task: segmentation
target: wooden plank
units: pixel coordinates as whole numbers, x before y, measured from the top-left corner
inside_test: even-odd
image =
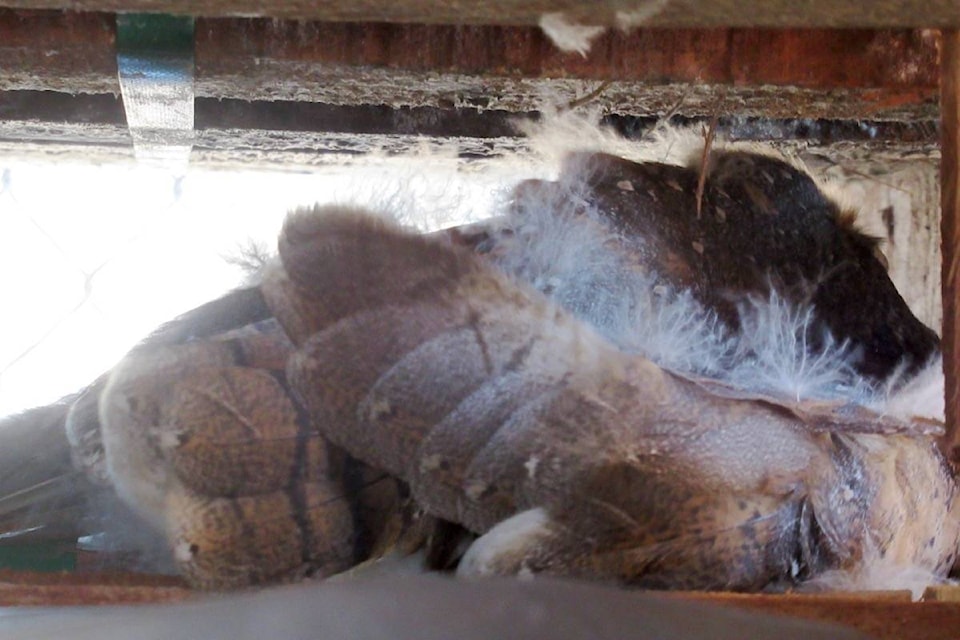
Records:
[[[941,445],[950,460],[960,463],[960,449],[958,445],[958,421],[960,417],[960,380],[958,366],[960,362],[960,309],[957,302],[960,296],[960,197],[960,80],[960,30],[945,30],[942,36],[941,68],[941,208],[943,325],[942,336],[942,348],[944,356],[947,430]]]
[[[291,101],[247,101],[232,99],[197,98],[194,102],[196,147],[213,152],[231,152],[243,148],[265,153],[290,149],[317,154],[357,154],[381,148],[384,153],[414,152],[426,137],[460,150],[461,157],[474,158],[492,157],[527,149],[516,125],[518,117],[537,118],[537,114],[461,107],[455,108],[418,107],[398,109],[383,105],[336,105]],[[80,146],[129,147],[130,141],[122,102],[118,96],[101,94],[88,95],[38,91],[0,91],[0,143],[52,144]],[[852,143],[884,147],[906,153],[935,149],[939,140],[935,121],[903,122],[774,120],[767,118],[748,118],[738,115],[718,117],[716,130],[728,139],[767,141],[802,140],[809,144]],[[660,118],[610,114],[601,121],[627,139],[642,139]],[[671,120],[678,125],[706,125],[709,118],[676,117]]]
[[[705,602],[769,614],[847,625],[880,640],[949,640],[956,637],[956,631],[960,626],[960,603],[947,601],[911,602],[909,592],[865,592],[813,595],[787,594],[691,593],[662,593],[657,595],[665,599]],[[82,574],[41,574],[26,572],[0,571],[0,606],[103,605],[183,602],[195,597],[178,579],[152,575],[104,573]]]
[[[159,575],[110,572],[71,573],[44,573],[7,570],[0,570],[0,607],[105,605],[132,604],[185,601],[193,595],[180,578]]]
[[[562,12],[572,21],[594,24],[625,26],[637,25],[681,27],[702,26],[783,27],[811,26],[820,27],[947,27],[960,25],[960,4],[953,0],[876,0],[866,3],[856,0],[811,0],[801,3],[790,0],[608,0],[600,3],[589,0],[355,0],[351,2],[336,0],[4,0],[3,5],[19,8],[61,9],[103,11],[156,11],[204,16],[261,16],[332,21],[367,21],[444,24],[536,25],[544,14]]]
[[[596,106],[608,113],[661,114],[671,110],[688,115],[706,115],[716,108],[718,91],[724,93],[725,110],[778,118],[801,117],[825,118],[920,119],[937,116],[937,34],[927,31],[733,30],[652,29],[627,33],[612,31],[598,38],[587,58],[557,50],[539,29],[526,27],[459,27],[420,25],[304,23],[257,20],[200,20],[196,29],[197,95],[276,100],[307,100],[337,104],[388,104],[396,106],[466,106],[524,112],[542,109],[545,94],[565,103],[593,91],[602,82],[610,82],[594,101]]]
[[[0,89],[24,87],[56,91],[94,93],[118,93],[114,17],[106,14],[48,11],[18,11],[0,9]]]
[[[660,114],[672,110],[684,115],[710,115],[722,93],[724,110],[750,116],[844,119],[924,120],[938,117],[938,32],[929,30],[834,30],[652,29],[629,32],[613,31],[599,37],[587,58],[557,50],[538,28],[296,22],[259,19],[201,19],[196,24],[195,55],[197,74],[195,88],[197,97],[307,101],[335,104],[386,104],[394,106],[449,108],[460,106],[523,112],[541,109],[544,94],[555,96],[560,103],[573,100],[608,82],[594,104],[610,114]],[[117,93],[113,15],[0,10],[0,90],[47,90],[88,93]]]
[[[560,52],[539,29],[518,27],[460,27],[423,25],[363,24],[228,19],[197,21],[197,63],[200,76],[232,71],[237,63],[288,61],[314,64],[382,67],[398,70],[520,77],[576,77],[585,79],[654,82],[700,82],[706,84],[768,84],[819,89],[912,88],[937,87],[937,33],[927,30],[850,30],[841,32],[827,29],[651,29],[609,32],[597,38],[588,56]]]
[[[864,592],[816,595],[784,594],[771,595],[720,593],[685,593],[670,596],[731,606],[771,614],[790,616],[847,625],[865,633],[878,640],[954,640],[960,627],[960,604],[953,602],[911,602],[908,592]]]

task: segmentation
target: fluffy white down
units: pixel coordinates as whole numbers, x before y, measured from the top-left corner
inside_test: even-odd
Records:
[[[604,32],[606,28],[602,26],[583,25],[570,22],[562,12],[543,13],[539,21],[539,26],[556,47],[562,51],[569,52],[576,52],[585,58],[590,49],[592,40]]]
[[[723,380],[747,390],[797,401],[808,399],[849,400],[885,414],[906,418],[920,417],[944,420],[944,379],[941,360],[936,358],[909,380],[898,370],[880,385],[860,377],[854,366],[858,353],[849,345],[824,334],[817,335],[816,308],[794,306],[775,290],[766,298],[751,297],[739,304],[741,331],[731,332],[711,311],[703,307],[690,293],[665,286],[642,262],[643,240],[621,238],[590,203],[580,177],[565,173],[557,191],[521,191],[495,225],[508,232],[500,234],[491,257],[502,270],[532,285],[589,324],[624,351],[641,354],[668,370]],[[698,155],[690,150],[703,142],[667,128],[656,132],[653,143],[624,154],[623,141],[600,130],[586,145],[577,143],[576,118],[570,118],[565,129],[560,117],[562,135],[546,147],[546,155],[556,158],[574,150],[605,151],[642,161],[648,159],[684,165]],[[899,565],[869,551],[858,572],[828,572],[803,586],[810,590],[910,589],[917,598],[927,585],[944,581],[923,567]],[[530,528],[512,526],[496,535],[497,544],[482,545],[487,555],[499,548],[513,548],[512,533],[522,541],[530,536]],[[821,184],[828,196],[836,198],[830,187]]]
[[[479,577],[495,575],[503,571],[503,565],[519,569],[523,576],[523,566],[514,567],[517,561],[523,558],[528,550],[536,546],[541,539],[551,536],[550,517],[543,508],[534,508],[519,513],[501,522],[475,541],[466,551],[457,569],[457,575],[461,577]]]
[[[938,359],[909,381],[897,372],[883,385],[872,384],[858,375],[853,365],[858,354],[851,346],[819,331],[813,306],[796,307],[774,290],[768,298],[750,297],[738,306],[742,330],[733,333],[687,291],[678,291],[662,284],[638,257],[643,255],[642,240],[620,237],[585,197],[582,180],[575,176],[552,191],[523,191],[496,224],[498,229],[510,229],[500,236],[491,257],[499,267],[516,278],[528,282],[601,332],[606,338],[625,351],[642,354],[668,370],[724,380],[742,388],[787,399],[847,399],[896,416],[943,419],[943,373]],[[822,345],[817,351],[810,349],[811,342]]]
[[[865,560],[859,564],[859,570],[855,572],[837,570],[824,572],[801,585],[798,590],[809,593],[844,591],[910,591],[913,600],[918,601],[929,586],[939,584],[956,584],[951,580],[945,580],[920,566],[896,564],[884,559],[879,553],[867,550]]]

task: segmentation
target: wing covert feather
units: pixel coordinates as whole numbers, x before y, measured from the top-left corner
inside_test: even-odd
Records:
[[[483,563],[495,572],[539,571],[613,578],[650,585],[689,588],[754,588],[790,574],[792,559],[809,541],[813,527],[799,528],[796,515],[812,504],[822,531],[842,531],[842,540],[824,539],[817,558],[853,559],[869,532],[846,525],[869,521],[869,484],[850,476],[859,469],[863,478],[889,473],[882,464],[871,468],[868,449],[847,452],[837,429],[849,428],[852,437],[902,428],[865,411],[851,414],[832,408],[786,406],[773,400],[713,392],[708,386],[668,372],[642,357],[622,352],[538,292],[512,280],[464,248],[408,234],[352,211],[316,210],[291,217],[281,243],[280,293],[265,291],[266,300],[292,296],[288,321],[276,314],[299,348],[288,364],[288,377],[321,432],[354,456],[411,484],[414,499],[430,514],[455,521],[482,535]]]

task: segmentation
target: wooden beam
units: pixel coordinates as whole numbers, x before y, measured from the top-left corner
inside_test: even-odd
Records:
[[[943,447],[950,460],[960,463],[960,449],[958,445],[958,422],[960,418],[960,317],[960,241],[960,142],[960,30],[952,29],[943,31],[941,57],[941,193],[942,283],[943,319],[942,344],[945,376],[947,432],[943,440]]]
[[[558,51],[538,29],[522,27],[455,27],[420,25],[305,23],[252,20],[198,21],[196,54],[198,95],[268,99],[305,99],[330,103],[385,103],[412,106],[470,105],[490,110],[531,111],[541,108],[544,94],[566,102],[591,91],[601,82],[611,82],[594,101],[597,107],[612,113],[655,114],[677,109],[681,114],[706,115],[716,108],[718,93],[724,93],[724,111],[773,117],[923,119],[936,116],[937,76],[936,33],[920,31],[745,30],[731,29],[648,29],[629,33],[609,32],[597,39],[588,57]]]
[[[911,602],[909,591],[893,592],[874,591],[825,594],[749,594],[722,592],[662,592],[655,595],[664,601],[706,603],[771,615],[786,616],[783,621],[785,633],[797,629],[797,618],[851,627],[876,640],[950,640],[956,637],[956,630],[960,624],[960,603],[954,600],[929,599],[925,593],[923,602]],[[105,623],[96,628],[114,629],[118,609],[92,610],[90,605],[111,605],[164,603],[164,615],[175,620],[179,611],[169,603],[188,602],[198,595],[186,589],[178,578],[146,574],[104,573],[71,573],[42,574],[31,572],[3,570],[0,574],[0,607],[43,606],[79,606],[66,614],[90,613]],[[640,607],[649,596],[641,592],[633,592]],[[37,618],[51,612],[39,610]],[[152,608],[140,609],[149,616]],[[323,592],[317,592],[316,598],[323,599]],[[748,619],[743,619],[740,625],[748,625]],[[749,637],[749,631],[743,630],[743,637]],[[116,637],[105,631],[103,637]]]
[[[355,0],[348,2],[337,0],[3,0],[4,5],[17,8],[61,9],[116,12],[153,11],[215,17],[243,15],[333,21],[424,23],[437,24],[536,25],[544,14],[561,12],[571,21],[590,25],[680,27],[859,27],[863,28],[960,26],[960,4],[953,0],[846,0],[808,0],[801,3],[791,0],[608,0],[600,2],[592,0]]]
[[[194,100],[196,147],[213,151],[230,151],[241,147],[267,151],[292,147],[318,154],[372,152],[385,136],[393,136],[398,143],[385,146],[384,152],[414,151],[425,136],[460,148],[462,157],[492,157],[526,147],[517,125],[518,118],[537,119],[540,114],[471,108],[393,107],[382,105],[336,105],[291,101],[248,101],[232,99],[198,98]],[[73,145],[130,146],[122,100],[115,95],[74,95],[56,92],[28,91],[0,91],[0,141],[51,144],[62,142],[69,133]],[[936,148],[938,141],[936,121],[908,122],[775,120],[734,115],[717,118],[717,131],[727,139],[766,141],[803,140],[810,144],[855,143],[896,148],[902,152]],[[660,118],[614,115],[604,116],[601,122],[627,139],[643,139]],[[673,116],[670,121],[679,126],[706,125],[711,118],[692,118]],[[401,138],[408,138],[406,145],[399,144]]]
[[[538,28],[299,22],[231,18],[197,20],[195,43],[197,97],[446,108],[463,106],[521,112],[541,109],[544,94],[565,102],[591,92],[602,82],[609,82],[594,103],[608,113],[708,115],[715,109],[721,93],[724,112],[779,118],[926,120],[938,117],[938,32],[927,30],[836,30],[652,29],[607,33],[597,39],[588,57],[558,51]],[[117,93],[113,15],[18,11],[0,9],[0,90],[49,90],[86,93]]]
[[[54,91],[90,93],[119,93],[116,58],[114,16],[108,14],[49,11],[17,11],[0,8],[0,90],[20,87]]]
[[[429,144],[446,157],[455,152],[462,160],[479,160],[529,152],[528,141],[516,132],[517,113],[466,108],[444,109],[425,107],[395,109],[376,105],[331,105],[297,102],[256,102],[200,98],[195,100],[195,140],[191,162],[200,165],[246,164],[307,167],[342,162],[345,157],[374,152],[385,156],[423,152],[423,144]],[[88,161],[128,160],[131,156],[131,140],[120,99],[111,95],[67,95],[59,92],[0,92],[0,152],[44,158],[78,158]],[[903,123],[893,122],[778,120],[732,116],[718,119],[718,131],[732,139],[765,141],[790,147],[816,145],[816,158],[830,157],[833,164],[860,163],[857,154],[868,153],[873,162],[900,162],[906,157],[927,157],[939,147],[936,122]],[[659,119],[611,115],[602,121],[628,139],[640,139]],[[675,123],[690,126],[711,120],[674,117]]]
[[[237,63],[285,61],[328,65],[369,66],[410,71],[425,71],[458,74],[654,82],[659,84],[694,82],[709,84],[792,86],[817,89],[916,88],[937,86],[936,32],[912,30],[750,29],[651,29],[606,33],[597,38],[586,56],[559,51],[539,29],[522,27],[459,27],[428,25],[359,24],[231,19],[198,21],[196,46],[200,76],[234,71]]]

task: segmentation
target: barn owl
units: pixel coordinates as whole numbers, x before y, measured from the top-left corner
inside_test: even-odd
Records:
[[[659,588],[756,590],[819,583],[891,587],[886,575],[944,579],[953,568],[960,539],[954,478],[932,441],[941,425],[930,417],[887,411],[889,396],[938,353],[937,337],[908,311],[877,258],[876,246],[803,170],[779,158],[740,151],[715,151],[705,167],[632,162],[601,154],[574,154],[555,182],[522,182],[508,215],[474,227],[423,237],[366,210],[320,206],[291,213],[258,287],[233,293],[160,330],[74,401],[65,422],[73,459],[93,482],[109,484],[148,526],[164,534],[179,570],[197,587],[221,589],[341,572],[393,545],[433,544],[452,530],[470,546],[442,562],[465,575],[551,574]]]

